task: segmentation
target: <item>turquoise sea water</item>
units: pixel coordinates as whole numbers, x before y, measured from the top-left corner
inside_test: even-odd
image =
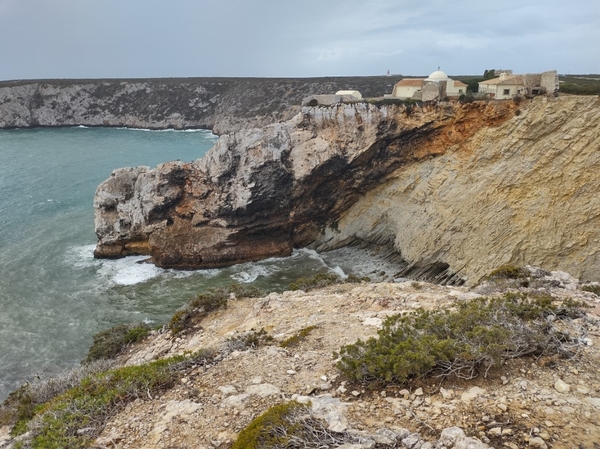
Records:
[[[62,128],[58,129],[0,130],[0,400],[24,382],[37,375],[50,375],[75,366],[86,354],[94,333],[120,323],[144,321],[157,324],[165,323],[179,306],[203,289],[233,282],[252,282],[268,290],[281,290],[300,276],[331,270],[343,273],[366,274],[375,270],[392,272],[394,268],[357,250],[341,250],[323,255],[307,250],[296,251],[291,257],[274,259],[217,270],[179,271],[159,269],[151,265],[137,263],[143,256],[114,260],[95,260],[92,255],[95,244],[92,201],[96,187],[117,167],[144,165],[154,166],[162,162],[176,159],[191,161],[201,157],[216,141],[210,131],[155,131],[97,128]]]

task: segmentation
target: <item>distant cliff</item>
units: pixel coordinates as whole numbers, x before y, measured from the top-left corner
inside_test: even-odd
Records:
[[[509,101],[454,103],[420,106],[414,104],[377,106],[365,103],[306,108],[290,121],[222,136],[205,157],[192,163],[170,162],[153,169],[146,167],[118,169],[97,190],[94,202],[98,257],[119,257],[131,254],[149,254],[159,266],[185,268],[214,267],[290,254],[292,248],[310,245],[322,250],[362,242],[383,244],[401,254],[408,264],[401,274],[451,284],[474,281],[502,263],[535,264],[550,269],[566,270],[587,280],[600,280],[600,107],[596,98],[567,97],[554,99],[540,98],[521,104]]]
[[[200,128],[211,129],[218,134],[235,131],[242,127],[266,125],[270,123],[289,119],[299,111],[302,98],[310,94],[332,93],[340,89],[358,89],[366,96],[380,96],[391,91],[396,78],[381,77],[294,78],[187,78],[78,80],[45,80],[0,82],[0,128],[48,126],[71,126],[75,125],[150,128]]]

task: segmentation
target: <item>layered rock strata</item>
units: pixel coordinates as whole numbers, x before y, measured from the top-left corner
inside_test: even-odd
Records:
[[[322,238],[326,228],[337,229],[339,218],[365,194],[383,183],[388,175],[403,166],[417,164],[444,154],[449,149],[464,142],[481,128],[496,126],[512,117],[517,106],[512,102],[484,102],[466,104],[448,103],[418,107],[411,104],[376,106],[366,103],[311,108],[307,107],[290,121],[222,136],[204,158],[192,163],[170,162],[153,169],[146,167],[117,169],[98,189],[94,200],[96,233],[99,239],[95,254],[99,257],[118,257],[130,254],[150,254],[153,262],[164,267],[191,268],[208,268],[290,254],[293,248],[309,245]],[[377,236],[377,243],[393,243],[392,233]],[[446,265],[444,272],[448,282],[460,282]]]
[[[456,145],[449,145],[443,155],[400,167],[383,183],[360,198],[320,240],[318,248],[324,250],[359,240],[375,241],[389,238],[410,264],[402,274],[414,277],[436,277],[447,268],[473,283],[501,264],[529,264],[568,271],[585,280],[600,281],[600,102],[595,97],[563,97],[558,99],[537,98],[531,105],[520,108],[510,119],[496,127],[484,127],[468,139]]]
[[[303,97],[310,94],[334,92],[341,89],[358,89],[366,96],[380,96],[392,89],[394,81],[391,77],[338,77],[334,78],[185,78],[139,79],[71,80],[41,80],[0,82],[0,128],[8,128],[46,126],[109,126],[160,129],[169,128],[200,128],[211,129],[217,134],[235,131],[243,127],[262,126],[276,121],[287,120],[297,113]]]

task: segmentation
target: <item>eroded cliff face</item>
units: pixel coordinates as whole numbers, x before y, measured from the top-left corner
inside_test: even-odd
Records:
[[[217,134],[232,132],[245,127],[264,126],[274,122],[288,120],[299,112],[302,98],[309,94],[334,92],[341,89],[359,89],[365,96],[379,96],[391,91],[395,80],[389,77],[339,77],[335,78],[174,78],[150,79],[61,80],[15,81],[0,82],[0,128],[48,126],[110,126],[158,129],[171,128],[200,128],[211,129]]]
[[[290,254],[293,247],[305,246],[321,240],[326,229],[338,229],[340,217],[362,197],[385,181],[387,176],[403,166],[417,164],[442,155],[449,149],[464,142],[481,128],[492,127],[512,117],[517,106],[512,102],[486,102],[468,104],[448,103],[419,107],[412,105],[375,106],[365,103],[327,107],[305,108],[290,121],[258,129],[250,129],[223,136],[204,158],[192,163],[170,162],[153,169],[142,167],[115,170],[109,179],[99,186],[94,200],[96,232],[99,239],[95,255],[99,257],[118,257],[130,254],[150,254],[153,262],[164,267],[193,268],[214,267]],[[447,270],[448,281],[459,282],[459,278]],[[377,238],[379,243],[390,243],[391,235]],[[331,245],[341,241],[328,240]]]
[[[330,228],[319,241],[318,248],[324,250],[359,240],[374,241],[387,240],[410,264],[403,273],[415,277],[426,277],[443,281],[448,269],[472,283],[502,264],[528,264],[567,271],[584,280],[600,282],[600,103],[595,97],[563,97],[556,99],[538,98],[530,105],[521,105],[518,114],[496,127],[484,127],[467,140],[448,147],[443,155],[400,167],[381,185],[368,192],[341,217],[335,229]]]

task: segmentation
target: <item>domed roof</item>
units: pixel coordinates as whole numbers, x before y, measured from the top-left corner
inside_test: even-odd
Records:
[[[435,71],[429,75],[428,80],[434,80],[439,81],[448,80],[448,77],[446,73],[442,71],[438,70],[439,71]]]

